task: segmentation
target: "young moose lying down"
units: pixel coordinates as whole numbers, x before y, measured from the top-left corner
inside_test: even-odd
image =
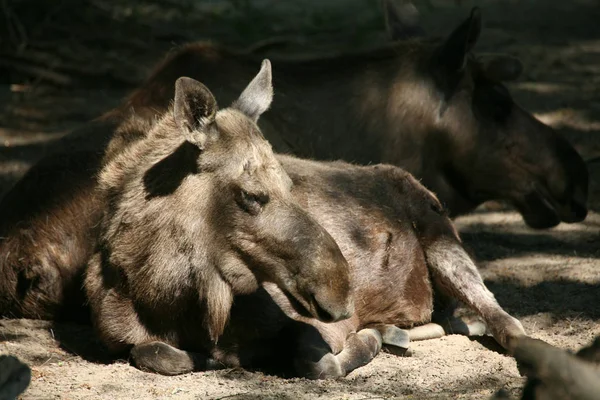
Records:
[[[332,237],[296,203],[291,194],[292,183],[254,122],[271,104],[272,93],[270,64],[266,60],[259,73],[230,108],[219,110],[212,93],[200,83],[189,78],[177,79],[173,107],[156,120],[144,136],[116,154],[107,153],[105,164],[99,175],[99,190],[105,201],[104,215],[100,224],[97,244],[86,270],[85,287],[95,327],[102,341],[115,353],[131,350],[132,359],[140,368],[170,374],[211,367],[210,358],[230,366],[231,351],[242,361],[263,358],[262,347],[268,347],[267,340],[280,330],[281,318],[259,304],[264,301],[255,293],[261,283],[272,282],[283,296],[309,316],[325,322],[347,319],[353,311],[348,265]],[[239,318],[229,318],[235,295],[254,297],[241,303],[257,302]],[[264,323],[249,324],[253,319],[265,319]],[[361,345],[363,337],[359,331],[356,341]]]
[[[286,238],[289,225],[276,218],[280,194],[252,185],[233,195],[228,184],[216,190],[199,190],[193,183],[209,181],[215,169],[208,146],[219,143],[214,133],[230,119],[195,118],[203,123],[193,134],[173,122],[180,110],[177,95],[174,109],[135,107],[136,114],[124,117],[108,148],[100,177],[100,190],[96,190],[93,177],[101,167],[97,153],[81,153],[47,158],[31,170],[3,202],[2,207],[21,204],[20,199],[36,200],[20,210],[21,229],[5,232],[4,247],[14,251],[3,267],[2,314],[55,317],[63,307],[77,306],[76,298],[64,294],[78,285],[82,262],[96,249],[85,281],[95,322],[104,341],[116,352],[133,347],[132,359],[139,367],[169,374],[224,365],[262,366],[274,362],[294,361],[296,374],[313,377],[341,376],[370,360],[383,343],[405,349],[408,335],[395,326],[410,327],[430,322],[434,292],[461,300],[479,312],[498,341],[507,348],[523,331],[518,321],[504,313],[484,285],[474,265],[463,249],[450,220],[442,214],[436,198],[405,172],[392,166],[359,167],[341,163],[326,164],[280,156],[279,160],[293,180],[292,195],[333,236],[349,261],[356,311],[350,319],[327,325],[306,317],[307,302],[299,296],[285,296],[279,286],[293,293],[293,283],[267,284],[254,293],[257,282],[274,263],[294,262],[295,245],[313,257],[314,249],[300,231],[286,247],[273,246],[270,239],[248,235],[223,235],[223,229],[244,228],[245,219],[257,218]],[[265,169],[252,162],[234,168],[236,151],[227,158],[232,174],[259,173]],[[410,338],[419,339],[443,335],[439,326],[428,325],[409,331]],[[239,272],[232,275],[227,266],[241,263],[265,264],[250,274]],[[270,82],[270,69],[267,63],[250,87]],[[235,196],[215,214],[205,207],[226,196]],[[205,225],[204,235],[215,235],[216,239],[197,241],[194,235]],[[326,321],[331,311],[321,311],[322,305],[310,314]],[[194,257],[209,265],[197,271],[189,266]],[[83,228],[96,226],[101,218],[101,233],[96,247],[95,231]],[[79,244],[74,246],[43,246],[55,240]],[[343,271],[333,278],[319,277],[333,285],[344,278]],[[247,113],[257,119],[260,110],[246,106]],[[235,298],[228,321],[231,294],[249,293]],[[272,260],[268,252],[291,251]],[[259,145],[252,147],[263,156],[267,149]],[[262,90],[262,97],[270,101],[270,90]],[[196,217],[203,212],[213,216],[207,220]],[[204,308],[198,306],[198,298],[207,298]],[[300,284],[306,281],[303,273],[295,276]],[[203,104],[188,95],[189,104]],[[202,284],[200,294],[191,281]],[[482,333],[477,323],[472,333]],[[158,121],[153,113],[165,114]],[[243,129],[235,132],[245,138]]]

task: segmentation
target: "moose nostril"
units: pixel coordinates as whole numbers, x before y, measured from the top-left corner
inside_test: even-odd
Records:
[[[332,307],[328,304],[318,300],[316,295],[313,294],[312,297],[314,310],[318,319],[324,322],[333,322],[343,320],[348,318],[352,316],[354,312],[354,305],[352,300],[343,305],[337,306]]]
[[[324,322],[332,322],[336,320],[336,317],[329,312],[329,311],[322,307],[318,301],[317,302],[313,295],[314,302],[313,303],[315,311],[317,315],[318,319]]]

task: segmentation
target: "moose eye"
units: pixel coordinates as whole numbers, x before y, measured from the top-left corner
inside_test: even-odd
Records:
[[[244,190],[240,190],[237,200],[238,205],[245,211],[252,215],[257,215],[262,209],[269,201],[269,196],[264,193],[251,193]]]

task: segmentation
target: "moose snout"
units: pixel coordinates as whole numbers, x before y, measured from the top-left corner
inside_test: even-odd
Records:
[[[320,320],[324,322],[334,322],[350,318],[354,313],[354,302],[353,297],[349,294],[340,296],[330,290],[319,290],[312,293],[312,300],[313,314]]]
[[[288,257],[294,260],[294,279],[289,279],[283,282],[294,282],[286,288],[301,307],[304,315],[308,316],[305,311],[312,317],[324,322],[333,322],[346,319],[354,314],[354,306],[351,277],[351,268],[334,238],[330,235],[328,231],[302,209],[297,207],[292,231],[291,228],[284,237],[292,237],[288,242],[287,249],[294,249],[295,257]]]
[[[315,278],[311,280],[311,284],[307,288],[311,298],[312,313],[315,317],[324,322],[333,322],[343,320],[352,316],[354,312],[354,296],[353,296],[350,267],[334,239],[325,231],[323,231],[322,241],[323,245],[320,252],[321,257],[318,257],[312,267]]]

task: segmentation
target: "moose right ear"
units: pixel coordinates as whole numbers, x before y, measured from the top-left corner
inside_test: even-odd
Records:
[[[268,110],[273,100],[273,93],[271,63],[265,58],[262,62],[260,71],[248,85],[237,100],[231,106],[240,111],[256,122],[261,114]]]
[[[425,36],[425,32],[419,23],[419,12],[412,2],[404,0],[383,0],[386,28],[388,34],[392,40],[404,40],[412,38],[421,37]]]
[[[195,144],[199,144],[201,140],[201,135],[199,132],[214,121],[217,110],[217,104],[214,97],[208,88],[201,83],[189,77],[179,77],[175,84],[174,113],[175,122],[182,132],[187,140]]]

